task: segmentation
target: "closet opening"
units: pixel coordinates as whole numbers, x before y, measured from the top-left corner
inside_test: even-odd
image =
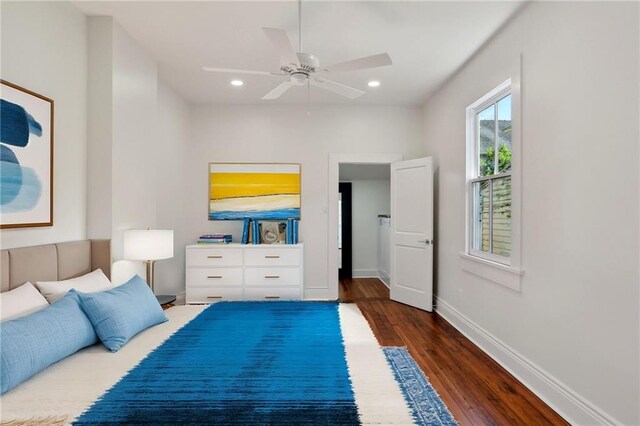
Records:
[[[390,253],[390,188],[390,164],[339,164],[338,228],[338,276],[340,283],[340,299],[344,301],[373,297],[378,298],[388,298]]]
[[[322,288],[305,290],[305,295],[309,298],[327,298],[331,300],[341,300],[346,301],[350,298],[343,292],[339,276],[340,245],[339,230],[339,219],[340,197],[339,186],[340,180],[340,169],[343,165],[343,178],[346,183],[349,176],[345,174],[351,166],[371,166],[375,169],[384,168],[386,174],[391,175],[391,164],[403,161],[403,155],[398,153],[364,153],[330,153],[328,161],[328,181],[329,191],[328,204],[326,210],[328,217],[327,275],[327,285],[326,290]],[[377,268],[377,260],[370,266],[366,268],[359,268],[356,263],[357,248],[352,247],[352,277],[350,282],[360,281],[367,283],[359,287],[369,291],[373,284],[385,298],[389,299],[389,288],[378,279]],[[373,234],[373,242],[375,258],[377,258],[377,215],[389,211],[375,211],[372,216],[373,224],[369,231]],[[373,278],[356,277],[354,273],[363,274],[357,269],[365,269],[374,270]],[[352,244],[355,247],[356,242],[353,238],[355,225],[360,224],[359,220],[355,218],[352,211]],[[353,194],[353,181],[352,186],[352,210],[353,210],[353,199],[358,196]],[[389,200],[391,200],[390,183],[389,178]],[[342,280],[346,282],[350,280]]]

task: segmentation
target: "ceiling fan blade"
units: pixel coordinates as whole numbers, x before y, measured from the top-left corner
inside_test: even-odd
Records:
[[[352,71],[364,69],[373,68],[391,65],[392,61],[390,57],[387,53],[365,57],[343,62],[326,67],[324,67],[324,71],[333,72],[339,72]]]
[[[276,73],[264,71],[247,70],[237,69],[224,68],[208,67],[201,68],[205,71],[212,72],[228,73],[237,74],[247,74],[260,75],[281,76],[288,76],[288,74]]]
[[[336,82],[324,79],[319,78],[315,78],[310,80],[310,84],[316,87],[322,88],[335,93],[346,97],[351,99],[355,99],[365,93],[365,92]]]
[[[291,81],[285,81],[272,90],[268,93],[261,99],[265,100],[272,100],[277,99],[294,85]]]
[[[291,42],[285,30],[264,27],[263,30],[277,51],[280,56],[282,66],[283,65],[293,64],[297,66],[300,66],[299,60]]]

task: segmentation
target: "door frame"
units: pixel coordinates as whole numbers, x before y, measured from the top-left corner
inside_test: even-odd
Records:
[[[339,294],[338,259],[338,249],[337,245],[338,233],[338,211],[339,189],[339,164],[370,164],[374,165],[385,164],[389,164],[403,160],[403,155],[396,153],[329,153],[329,159],[328,182],[328,204],[327,208],[328,220],[327,259],[327,287],[329,300],[338,300]]]
[[[353,245],[352,240],[352,182],[339,182],[339,191],[342,195],[341,199],[342,203],[342,261],[341,266],[339,269],[339,279],[348,279],[352,278],[353,271],[352,252]]]

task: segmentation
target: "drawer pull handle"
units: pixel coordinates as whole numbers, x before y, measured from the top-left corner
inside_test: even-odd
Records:
[[[207,276],[208,279],[220,279],[224,277],[220,275],[215,275],[213,276]]]
[[[208,256],[207,257],[207,258],[212,259],[220,259],[224,256],[220,255],[210,255]]]
[[[265,296],[265,299],[278,299],[281,297],[279,296]]]
[[[281,257],[278,255],[265,255],[265,258],[270,259],[277,259]]]
[[[222,296],[207,296],[207,299],[222,299]]]
[[[266,274],[265,279],[277,279],[281,277],[278,275],[267,275]]]

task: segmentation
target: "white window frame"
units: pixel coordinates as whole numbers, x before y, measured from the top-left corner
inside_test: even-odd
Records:
[[[492,238],[490,238],[489,244],[490,248],[489,252],[474,249],[472,245],[475,235],[473,235],[475,218],[473,213],[474,207],[474,194],[472,190],[473,184],[484,181],[489,181],[489,197],[492,198],[493,188],[493,181],[500,178],[511,177],[512,173],[511,171],[503,173],[484,176],[480,176],[479,168],[478,135],[478,122],[477,115],[492,105],[496,105],[495,110],[497,116],[497,103],[511,94],[511,79],[509,79],[467,108],[467,119],[468,143],[467,148],[471,162],[467,167],[467,190],[469,207],[467,220],[469,229],[468,237],[468,255],[477,257],[494,262],[509,266],[511,265],[511,255],[505,256],[492,253]],[[492,217],[491,207],[494,202],[490,201],[489,226],[491,229]],[[496,128],[495,133],[496,139],[498,134],[497,128],[498,124],[497,119],[495,124]],[[496,158],[498,149],[496,145]],[[490,236],[493,234],[490,230]]]
[[[468,272],[504,286],[516,291],[521,291],[521,277],[523,273],[521,266],[521,152],[521,101],[520,66],[513,75],[466,108],[466,178],[465,182],[466,190],[466,214],[465,251],[461,253],[462,263],[462,268]],[[472,249],[473,194],[472,189],[472,182],[498,178],[511,175],[512,204],[511,209],[511,248],[509,257],[502,256]],[[511,93],[512,117],[512,155],[511,172],[483,177],[478,177],[477,169],[478,165],[477,156],[477,134],[476,115],[487,107]]]

